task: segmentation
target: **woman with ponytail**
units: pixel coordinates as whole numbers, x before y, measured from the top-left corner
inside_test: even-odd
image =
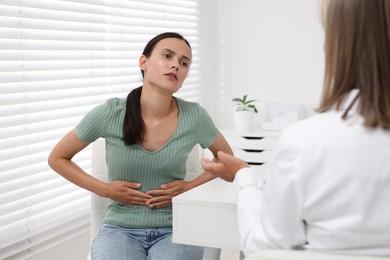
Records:
[[[91,253],[92,259],[129,259],[140,260],[145,259],[193,260],[202,259],[203,248],[172,243],[172,198],[216,177],[205,171],[192,181],[183,181],[186,174],[186,163],[188,155],[195,145],[207,148],[215,155],[220,150],[232,155],[232,150],[207,113],[199,104],[182,100],[173,96],[181,87],[189,71],[192,59],[191,45],[180,34],[168,32],[156,36],[146,46],[139,60],[139,64],[143,78],[143,86],[132,90],[126,99],[113,98],[89,112],[76,127],[61,139],[49,156],[49,165],[58,173],[68,180],[81,187],[111,200],[100,233],[92,244]],[[73,156],[99,138],[105,138],[109,182],[102,182],[84,171],[72,161]]]

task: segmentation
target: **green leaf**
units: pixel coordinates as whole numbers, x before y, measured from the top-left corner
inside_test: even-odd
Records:
[[[251,103],[258,101],[253,99],[251,100],[247,100],[247,94],[246,94],[241,98],[233,98],[232,100],[233,102],[237,102],[236,106],[236,110],[252,110],[256,113],[258,113],[258,111],[254,104]]]
[[[243,103],[243,100],[239,98],[233,98],[232,101],[236,102]]]

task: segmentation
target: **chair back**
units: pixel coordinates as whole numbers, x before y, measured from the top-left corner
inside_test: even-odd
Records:
[[[105,139],[99,139],[93,143],[92,152],[92,168],[91,172],[92,176],[102,181],[107,182],[108,180],[107,172],[108,172],[107,168],[105,152]],[[100,230],[100,227],[103,221],[107,207],[109,203],[109,199],[105,198],[99,196],[94,193],[91,193],[91,240],[93,240],[98,234]]]

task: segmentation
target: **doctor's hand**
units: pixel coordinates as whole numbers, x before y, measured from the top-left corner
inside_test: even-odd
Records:
[[[150,190],[145,193],[154,197],[150,199],[145,203],[151,208],[160,208],[170,206],[172,205],[172,198],[188,190],[189,184],[189,182],[182,180],[176,180],[169,183],[162,184],[160,190]]]
[[[136,190],[140,188],[141,184],[132,182],[122,181],[114,181],[108,184],[107,193],[105,197],[112,199],[112,200],[124,205],[130,205],[145,206],[147,201],[152,198],[152,196],[138,190]]]
[[[209,172],[226,181],[231,182],[233,181],[238,170],[245,168],[250,166],[246,162],[232,155],[219,151],[217,154],[217,160],[210,161],[209,159],[205,158],[201,158],[201,164],[205,171]]]

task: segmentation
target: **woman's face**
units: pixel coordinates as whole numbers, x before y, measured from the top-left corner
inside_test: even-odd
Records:
[[[192,56],[191,50],[185,41],[175,38],[166,38],[157,43],[154,48],[150,57],[141,56],[140,61],[140,67],[144,72],[144,86],[151,85],[160,87],[172,93],[174,93],[179,90],[188,74]]]

